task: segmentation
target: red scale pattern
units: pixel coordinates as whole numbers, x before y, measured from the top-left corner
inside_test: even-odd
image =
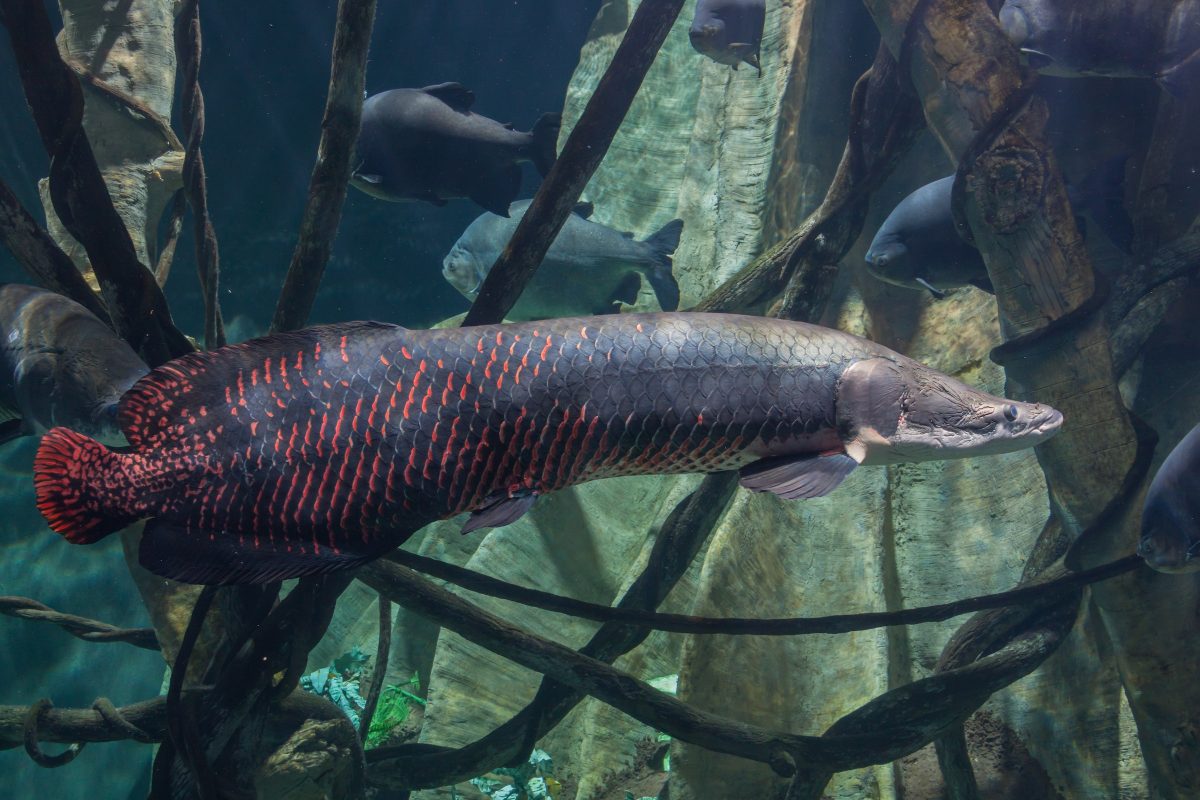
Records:
[[[58,453],[78,473],[70,477],[72,502],[56,504],[54,527],[68,532],[89,514],[163,519],[209,537],[234,537],[240,546],[319,556],[323,552],[373,554],[388,549],[429,521],[476,509],[518,490],[543,493],[598,477],[666,472],[707,472],[736,467],[767,455],[821,451],[837,444],[833,404],[836,380],[848,362],[875,354],[868,342],[805,325],[744,317],[663,314],[625,315],[434,331],[414,331],[373,323],[353,323],[282,334],[176,360],[148,375],[122,400],[122,422],[133,452],[97,451]]]

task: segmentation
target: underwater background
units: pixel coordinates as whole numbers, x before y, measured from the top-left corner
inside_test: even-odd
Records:
[[[703,59],[688,42],[695,0],[688,0],[584,198],[596,205],[594,219],[643,239],[675,217],[685,221],[674,267],[687,309],[792,232],[824,199],[847,141],[851,89],[875,57],[880,37],[864,5],[833,0],[769,1],[759,74]],[[1051,502],[1039,458],[1029,450],[979,459],[858,469],[833,496],[794,503],[739,491],[662,611],[714,616],[787,617],[904,608],[1004,590],[1017,584],[1050,514]],[[336,2],[275,4],[202,1],[209,205],[221,246],[221,303],[231,342],[264,333],[296,240],[325,101]],[[1198,748],[1194,729],[1163,733],[1155,746],[1183,766],[1148,768],[1119,670],[1120,641],[1105,619],[1128,614],[1130,627],[1194,616],[1198,589],[1192,576],[1154,574],[1127,605],[1117,592],[1084,606],[1069,640],[1034,673],[996,692],[966,727],[982,799],[1195,797],[1183,777],[1166,791],[1161,774],[1189,775]],[[476,111],[527,131],[543,111],[564,111],[563,142],[609,62],[637,1],[426,0],[378,6],[367,73],[367,92],[459,81],[477,94]],[[713,713],[815,736],[874,696],[933,674],[943,648],[963,619],[925,625],[793,638],[653,634],[616,665]],[[524,585],[609,605],[638,573],[670,511],[700,483],[695,475],[601,480],[543,498],[529,515],[508,527],[464,538],[454,520],[426,527],[405,548]],[[872,198],[861,236],[845,256],[821,323],[874,339],[970,384],[1004,395],[1006,373],[987,356],[1003,339],[994,296],[967,286],[940,298],[875,281],[863,265],[873,235],[902,197],[955,169],[935,134],[925,130]],[[352,189],[310,322],[373,319],[424,328],[466,311],[469,303],[441,275],[441,259],[480,211],[473,203],[383,203]],[[786,784],[766,766],[673,741],[658,732],[590,698],[537,746],[553,760],[553,797],[610,800],[655,796],[669,771],[671,799],[780,797]],[[33,439],[0,448],[0,594],[30,596],[54,608],[126,626],[149,625],[116,539],[79,549],[48,533],[32,499]],[[411,692],[405,733],[437,745],[462,746],[509,719],[536,692],[540,676],[397,608],[387,684]],[[60,707],[88,707],[99,693],[120,705],[159,694],[166,666],[155,652],[81,642],[48,627],[2,618],[0,704],[23,705],[45,695]],[[1079,185],[1099,162],[1149,149],[1160,89],[1148,80],[1044,78],[1037,85],[1050,110],[1048,136],[1065,175]],[[1155,466],[1200,416],[1194,288],[1171,286],[1173,309],[1121,383],[1126,404],[1159,434]],[[39,769],[19,748],[0,752],[0,797],[137,798],[149,790],[150,747],[121,741],[91,745],[63,770]],[[36,184],[48,171],[5,38],[0,37],[0,177],[40,216]],[[945,792],[934,752],[930,746],[892,763],[837,774],[821,797],[933,800]],[[376,593],[355,583],[341,599],[329,632],[308,658],[312,674],[377,647]],[[190,227],[185,225],[166,292],[178,327],[194,336],[203,328]],[[597,628],[596,624],[469,594],[482,607],[540,634],[578,648]],[[1123,256],[1090,224],[1085,244],[1099,272],[1120,272]],[[1161,659],[1175,682],[1197,666],[1181,643]],[[480,786],[416,792],[420,798],[482,797]],[[28,281],[7,252],[0,249],[0,281]],[[520,197],[532,197],[540,176],[526,163]],[[637,306],[654,307],[644,289]]]
[[[320,130],[337,4],[331,0],[299,0],[283,5],[225,0],[201,3],[204,49],[201,79],[207,99],[205,146],[210,205],[221,248],[222,301],[230,342],[264,334],[294,246]],[[565,3],[549,0],[500,5],[503,13],[493,13],[475,0],[431,0],[414,4],[383,3],[377,8],[367,89],[372,93],[396,86],[422,86],[455,79],[477,92],[476,111],[526,129],[543,111],[559,109],[599,0]],[[468,302],[441,277],[441,259],[479,210],[464,200],[442,208],[420,203],[381,203],[353,189],[347,197],[340,230],[311,322],[374,319],[422,328],[466,310]],[[127,571],[119,542],[112,538],[78,553],[47,533],[34,504],[31,466],[37,442],[23,438],[0,450],[4,480],[0,490],[0,594],[30,596],[54,608],[135,628],[149,623]],[[0,666],[10,678],[0,683],[0,704],[20,704],[47,695],[60,707],[88,707],[100,692],[119,706],[157,694],[165,674],[162,659],[153,653],[120,646],[95,646],[37,626],[13,624],[3,630]],[[149,785],[150,749],[127,741],[86,749],[69,770],[37,768],[19,749],[0,753],[0,796],[14,800],[144,797]],[[26,105],[8,37],[0,39],[0,177],[39,218],[38,180],[47,175],[47,158]],[[197,334],[204,328],[190,224],[185,224],[166,291],[178,327]],[[0,282],[29,282],[7,249],[0,247]],[[533,196],[537,173],[526,163],[522,197]],[[57,3],[45,4],[58,21]]]

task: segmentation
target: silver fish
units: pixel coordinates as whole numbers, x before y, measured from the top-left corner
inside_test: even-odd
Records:
[[[363,105],[361,127],[356,146],[356,165],[350,184],[376,198],[393,201],[420,200],[442,207],[449,199],[469,198],[486,209],[503,217],[520,190],[521,179],[520,161],[533,161],[541,174],[546,175],[556,159],[555,149],[560,123],[559,113],[543,114],[530,132],[515,131],[512,127],[469,111],[475,94],[458,83],[446,83],[418,89],[393,89],[368,97]]]
[[[139,356],[103,322],[77,303],[58,294],[32,286],[8,283],[0,288],[0,405],[0,442],[24,435],[38,435],[55,426],[68,426],[110,443],[125,443],[117,421],[117,400],[149,369]]]
[[[557,317],[588,313],[612,313],[616,300],[634,301],[643,275],[653,288],[660,305],[665,311],[676,311],[680,298],[678,285],[672,273],[672,255],[679,244],[683,220],[672,220],[644,241],[637,241],[630,235],[588,220],[592,205],[583,203],[571,214],[548,251],[544,261],[508,316],[513,321]],[[524,200],[511,204],[507,218],[488,213],[474,220],[443,259],[443,276],[469,299],[474,299],[491,268],[512,235],[531,201]]]

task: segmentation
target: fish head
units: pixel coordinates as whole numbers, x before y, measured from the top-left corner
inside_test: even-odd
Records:
[[[1160,466],[1147,492],[1141,515],[1141,534],[1137,551],[1150,567],[1160,572],[1179,573],[1200,571],[1200,494],[1197,489],[1200,478],[1200,425],[1197,425],[1175,446]]]
[[[724,22],[718,18],[710,18],[702,23],[696,22],[689,30],[689,39],[693,48],[698,52],[720,63],[727,64],[736,64],[740,62],[740,56],[731,49]]]
[[[920,363],[896,354],[855,362],[842,373],[837,392],[837,422],[848,453],[861,463],[878,464],[940,460],[1011,452],[1038,445],[1059,431],[1063,418],[1061,413],[1049,406],[1006,399],[978,390]]]
[[[1153,489],[1146,502],[1142,517],[1141,537],[1137,549],[1137,554],[1144,559],[1149,566],[1157,571],[1169,573],[1184,573],[1200,571],[1200,538],[1196,538],[1199,520],[1181,511],[1176,504],[1164,502],[1162,498],[1153,497]]]
[[[901,287],[918,289],[923,288],[916,282],[919,277],[914,260],[910,257],[908,247],[902,242],[894,237],[881,240],[878,236],[864,256],[869,273],[880,280]]]
[[[484,266],[472,251],[457,242],[443,260],[443,276],[448,282],[469,299],[473,300],[477,296],[490,265]]]
[[[1008,0],[999,12],[999,22],[1007,37],[1017,48],[1028,65],[1035,70],[1044,74],[1072,77],[1079,73],[1058,64],[1054,54],[1066,43],[1055,40],[1056,35],[1061,40],[1064,21],[1059,18],[1059,13],[1054,4],[1038,0]]]

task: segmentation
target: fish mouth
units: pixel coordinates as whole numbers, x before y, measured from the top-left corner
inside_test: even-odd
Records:
[[[1036,417],[1031,421],[1029,431],[1032,432],[1041,432],[1048,436],[1056,434],[1062,426],[1064,419],[1063,413],[1051,407],[1045,407],[1045,415]]]
[[[1141,538],[1135,552],[1155,571],[1173,574],[1190,573],[1200,571],[1200,540],[1191,542],[1186,548],[1172,547],[1169,543],[1161,547],[1161,538],[1151,533]]]

